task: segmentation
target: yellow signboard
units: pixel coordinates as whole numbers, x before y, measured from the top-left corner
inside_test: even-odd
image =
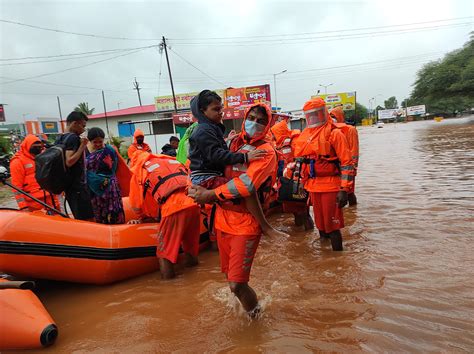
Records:
[[[174,110],[174,106],[173,95],[163,96],[155,97],[155,107],[157,111],[167,111]],[[178,109],[190,109],[190,100],[200,92],[193,92],[191,93],[179,94],[175,95],[176,99],[176,104]],[[224,96],[225,90],[214,90],[224,101]]]
[[[343,92],[345,93],[326,94],[322,94],[315,96],[310,97],[313,98],[323,98],[326,103],[328,109],[330,110],[335,107],[342,105],[343,109],[347,111],[351,110],[355,110],[356,100],[356,92]]]

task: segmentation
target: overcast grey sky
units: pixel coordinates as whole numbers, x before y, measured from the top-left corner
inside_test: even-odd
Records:
[[[368,107],[370,97],[376,97],[378,104],[393,94],[400,101],[409,95],[417,71],[425,62],[442,58],[445,53],[461,47],[469,39],[469,32],[474,30],[474,0],[432,2],[412,0],[383,1],[141,1],[86,1],[0,0],[0,19],[71,32],[141,40],[107,39],[46,31],[0,21],[1,52],[0,57],[0,103],[6,103],[5,111],[9,122],[35,118],[58,116],[56,96],[60,96],[64,116],[79,103],[85,101],[99,113],[103,111],[100,89],[105,90],[108,111],[138,105],[137,93],[131,87],[135,76],[141,85],[143,104],[152,104],[154,96],[172,94],[163,54],[161,81],[159,77],[161,55],[156,47],[126,52],[93,53],[82,58],[67,57],[9,60],[19,58],[57,55],[158,45],[162,36],[169,38],[171,68],[177,93],[270,83],[274,94],[273,73],[288,70],[277,77],[278,103],[284,110],[300,109],[306,100],[323,84],[333,83],[328,92],[357,91],[357,100]],[[60,73],[56,72],[96,62],[102,62]],[[208,77],[185,62],[180,56],[204,72]]]

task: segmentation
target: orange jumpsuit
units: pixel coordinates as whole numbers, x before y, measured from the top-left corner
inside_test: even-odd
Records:
[[[35,161],[34,156],[28,151],[34,143],[41,142],[39,138],[34,135],[27,135],[21,144],[19,152],[15,154],[10,163],[11,179],[12,184],[28,193],[32,196],[42,201],[56,209],[59,209],[59,202],[56,196],[53,196],[47,192],[41,189],[35,178]],[[43,206],[17,191],[13,190],[17,202],[20,209],[24,209],[30,211],[40,210],[45,208]]]
[[[343,133],[347,139],[353,162],[354,168],[354,179],[352,187],[348,193],[355,193],[355,177],[357,173],[359,158],[359,142],[358,133],[356,127],[346,124],[345,121],[344,112],[341,107],[335,107],[330,113],[337,121],[336,125]]]
[[[228,282],[248,282],[253,259],[259,243],[262,231],[258,222],[250,213],[244,210],[237,211],[226,209],[225,202],[217,206],[215,221],[215,226],[220,256],[222,272],[227,274]],[[244,164],[234,165],[227,168],[225,177],[232,178],[230,181],[214,190],[219,200],[223,201],[240,198],[245,198],[256,192],[267,182],[272,186],[275,181],[277,162],[276,153],[267,135],[271,124],[272,115],[270,110],[266,105],[258,103],[252,106],[247,110],[245,118],[251,109],[257,105],[265,107],[269,120],[264,132],[252,138],[248,137],[245,131],[245,119],[242,126],[242,131],[231,143],[230,150],[234,152],[247,151],[258,148],[268,152],[264,158]]]
[[[294,151],[295,157],[303,157],[311,161],[305,164],[304,175],[304,188],[310,193],[317,229],[329,233],[344,227],[344,221],[342,211],[336,204],[337,193],[342,190],[349,192],[353,186],[354,170],[353,163],[347,140],[344,135],[334,124],[327,113],[327,120],[322,126],[307,128],[294,141]]]
[[[151,149],[148,144],[144,143],[140,144],[138,144],[136,138],[139,136],[144,136],[144,134],[142,130],[138,129],[136,131],[135,129],[133,143],[129,146],[128,151],[128,156],[130,160],[131,160],[133,156],[136,151],[143,151],[151,153]]]
[[[200,224],[200,210],[197,204],[185,194],[185,185],[169,185],[170,191],[174,189],[164,201],[157,200],[154,187],[147,188],[147,181],[151,182],[151,186],[155,186],[170,175],[164,168],[165,165],[176,166],[176,170],[185,172],[187,180],[187,168],[173,157],[165,155],[155,155],[144,152],[133,154],[131,166],[132,177],[130,183],[130,191],[129,198],[132,209],[140,217],[149,217],[156,218],[161,215],[158,236],[157,257],[167,259],[173,263],[177,262],[180,245],[185,252],[197,257],[199,250]]]

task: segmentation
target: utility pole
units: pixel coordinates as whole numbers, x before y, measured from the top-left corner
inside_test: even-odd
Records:
[[[110,140],[110,135],[108,123],[107,110],[106,111],[105,97],[103,89],[102,91],[103,105],[104,109],[104,113],[106,125],[107,135]]]
[[[60,99],[58,95],[57,98],[57,100],[59,112],[61,122],[63,120],[62,115],[61,107],[60,103]]]
[[[169,60],[168,56],[166,40],[164,36],[162,38],[162,45],[165,52],[165,53],[167,64],[169,75],[172,92],[173,98],[174,103],[175,113],[177,113],[177,107],[175,94],[173,82],[172,77]]]
[[[273,74],[274,80],[274,85],[275,101],[275,107],[276,111],[278,109],[277,94],[276,80],[276,76],[284,73],[288,71],[286,69],[278,73]]]
[[[134,86],[134,90],[138,91],[137,92],[138,97],[140,106],[142,106],[140,91],[139,83],[137,81],[135,76],[135,81],[133,82]]]

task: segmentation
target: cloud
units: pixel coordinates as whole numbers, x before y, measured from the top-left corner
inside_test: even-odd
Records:
[[[428,60],[439,58],[445,53],[460,47],[467,41],[473,25],[405,34],[375,35],[349,39],[334,38],[300,43],[274,42],[270,45],[241,45],[244,41],[263,42],[258,36],[271,35],[282,35],[383,26],[470,16],[474,16],[472,1],[446,2],[432,6],[424,1],[397,2],[365,1],[333,1],[329,2],[303,1],[102,1],[20,1],[6,0],[1,2],[1,18],[41,26],[69,31],[117,37],[140,38],[156,38],[156,41],[131,41],[93,38],[45,31],[4,23],[0,23],[1,58],[7,58],[74,53],[108,49],[127,48],[156,44],[163,35],[169,38],[171,66],[177,92],[189,92],[222,86],[192,67],[175,55],[174,51],[210,76],[227,85],[236,87],[261,83],[273,84],[273,73],[289,70],[277,78],[278,102],[284,109],[296,109],[323,84],[332,83],[331,91],[357,91],[359,101],[367,105],[370,97],[380,94],[380,101],[394,94],[400,101],[409,94],[417,70]],[[100,89],[105,89],[108,110],[116,109],[119,101],[121,108],[138,104],[136,92],[131,88],[134,77],[140,82],[143,104],[152,104],[154,95],[171,93],[164,59],[156,49],[148,49],[140,52],[82,68],[36,79],[58,85],[43,85],[27,81],[1,85],[0,102],[7,103],[6,112],[8,121],[22,121],[22,114],[29,113],[27,117],[58,116],[56,96],[60,96],[64,115],[84,100],[98,112],[102,111],[102,99]],[[102,56],[74,60],[13,66],[0,66],[0,77],[23,78],[62,70],[100,60]],[[326,70],[303,73],[291,73],[295,71],[346,65],[419,55],[427,53],[434,54],[407,61],[367,65],[338,70]],[[225,40],[208,40],[215,37],[240,37],[223,46]],[[97,88],[98,90],[58,86],[60,84]],[[327,36],[331,33],[312,34],[305,37]],[[185,38],[198,38],[194,42]],[[10,80],[0,79],[4,83]]]

